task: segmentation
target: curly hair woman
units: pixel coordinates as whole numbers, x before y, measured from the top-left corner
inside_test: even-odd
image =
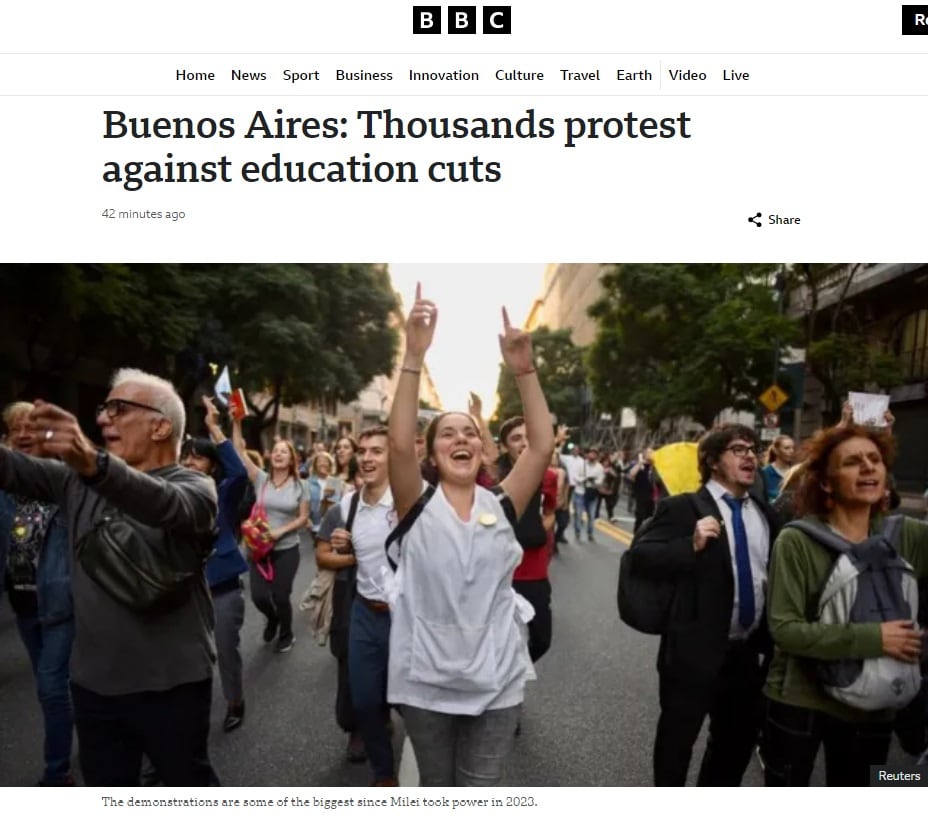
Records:
[[[775,648],[765,690],[768,701],[762,747],[767,785],[808,785],[818,749],[824,747],[827,785],[869,785],[869,766],[886,764],[895,711],[888,709],[866,711],[842,702],[826,692],[818,675],[817,662],[888,657],[907,663],[917,663],[922,649],[922,634],[910,620],[826,624],[818,620],[818,603],[835,558],[834,553],[799,528],[787,526],[780,534],[774,547],[769,578],[768,621]],[[896,447],[891,433],[849,424],[818,432],[804,447],[805,469],[794,502],[798,515],[829,530],[851,543],[860,543],[881,532],[889,467]],[[928,525],[905,517],[895,545],[897,553],[911,565],[917,578],[928,575]]]

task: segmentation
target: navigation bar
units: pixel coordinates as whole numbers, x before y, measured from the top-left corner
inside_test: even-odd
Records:
[[[509,96],[529,92],[536,95],[928,95],[928,54],[829,55],[811,54],[596,54],[477,55],[473,54],[381,55],[299,55],[249,55],[238,58],[225,55],[0,55],[0,71],[17,78],[17,95],[114,95],[153,96],[274,94],[279,95],[368,95],[372,94]]]

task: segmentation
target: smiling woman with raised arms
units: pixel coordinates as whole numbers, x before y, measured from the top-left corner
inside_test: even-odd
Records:
[[[415,446],[420,371],[435,332],[438,310],[417,288],[416,300],[406,324],[406,352],[389,426],[390,443],[389,474],[402,540],[388,544],[391,557],[398,564],[391,600],[392,616],[388,701],[400,707],[416,754],[422,786],[498,786],[514,738],[527,678],[532,673],[523,628],[533,611],[511,588],[512,574],[523,554],[513,528],[540,485],[554,446],[550,414],[535,370],[530,335],[512,327],[503,309],[504,332],[499,338],[503,359],[515,377],[523,403],[528,445],[501,486],[490,491],[476,485],[482,461],[481,429],[468,413],[446,412],[433,421],[426,438],[428,459],[437,469],[438,483],[434,488],[423,482]]]

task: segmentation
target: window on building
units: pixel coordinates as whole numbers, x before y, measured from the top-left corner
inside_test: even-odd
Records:
[[[922,309],[905,317],[900,323],[897,349],[906,380],[928,378],[928,309]]]

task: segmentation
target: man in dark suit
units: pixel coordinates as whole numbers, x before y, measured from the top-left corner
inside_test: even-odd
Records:
[[[694,744],[707,715],[710,721],[709,737],[699,774],[699,786],[739,786],[757,741],[761,712],[761,694],[770,646],[764,618],[768,560],[776,532],[776,517],[765,501],[750,495],[758,469],[756,433],[743,425],[728,425],[708,433],[700,442],[698,456],[702,485],[697,493],[661,499],[654,515],[629,550],[640,573],[676,583],[666,631],[662,637],[658,658],[661,709],[654,749],[655,785],[685,785]]]

